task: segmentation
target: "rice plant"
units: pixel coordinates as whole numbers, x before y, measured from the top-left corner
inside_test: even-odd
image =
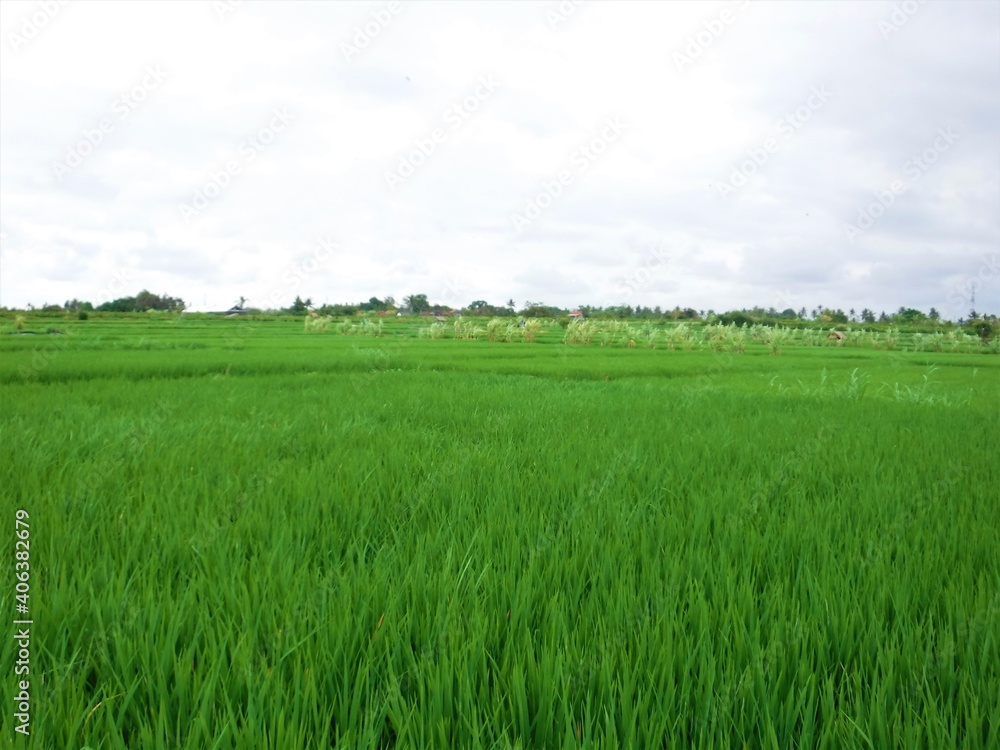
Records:
[[[651,322],[646,322],[641,328],[641,336],[645,346],[651,349],[655,349],[657,340],[659,339],[660,330],[658,326]]]
[[[886,330],[882,339],[885,349],[890,350],[890,351],[896,349],[899,343],[899,334],[898,330],[894,329],[890,326]]]
[[[495,342],[434,341],[417,322],[388,323],[385,338],[304,336],[300,320],[261,324],[236,351],[226,345],[224,320],[180,330],[160,321],[138,325],[91,319],[28,381],[17,374],[38,353],[28,337],[0,336],[0,482],[12,508],[26,508],[32,518],[33,737],[8,743],[15,748],[236,748],[859,747],[992,748],[998,744],[1000,578],[996,395],[1000,386],[1000,358],[985,356],[789,346],[774,358],[748,328],[743,357],[694,349],[698,336],[664,331],[667,346],[621,351],[644,327],[614,327],[614,345],[567,347],[542,323],[533,346],[505,346],[524,337],[512,320],[494,328]],[[16,643],[0,642],[0,672],[14,673]]]
[[[446,329],[445,324],[438,322],[434,322],[428,326],[422,327],[418,329],[418,336],[422,338],[437,339],[441,339],[445,337]]]
[[[931,378],[939,368],[932,365],[923,376],[919,385],[913,386],[897,382],[892,384],[884,383],[882,387],[894,400],[915,403],[927,404],[940,403],[950,403],[950,399],[946,395],[934,393],[934,387],[938,383]]]
[[[689,350],[695,347],[697,340],[695,335],[690,326],[685,323],[679,323],[669,328],[666,335],[669,349],[680,349]]]
[[[486,336],[488,341],[493,342],[502,340],[504,336],[504,332],[509,325],[509,321],[502,318],[493,318],[488,321],[486,328]]]
[[[859,368],[854,368],[850,373],[848,382],[843,385],[840,392],[843,397],[853,400],[860,400],[864,395],[871,382],[871,376],[865,373],[859,373]]]
[[[538,334],[541,332],[542,322],[538,319],[533,318],[522,321],[520,332],[524,341],[528,343],[534,343]]]
[[[594,335],[595,327],[591,321],[583,320],[574,320],[569,322],[565,331],[564,338],[564,343],[572,345],[578,344],[585,345],[589,345]]]
[[[462,340],[476,340],[484,333],[484,329],[476,325],[471,321],[464,321],[460,319],[454,319],[453,324],[454,338]]]
[[[768,346],[770,354],[775,355],[780,355],[782,349],[792,338],[792,333],[790,329],[779,326],[774,326],[766,329],[762,334],[762,341]]]
[[[304,328],[306,333],[321,333],[327,331],[332,320],[332,317],[328,316],[315,316],[311,315],[305,317]]]
[[[375,337],[379,337],[383,335],[383,322],[381,318],[374,322],[368,317],[363,317],[357,327],[357,333],[361,335],[366,335]]]

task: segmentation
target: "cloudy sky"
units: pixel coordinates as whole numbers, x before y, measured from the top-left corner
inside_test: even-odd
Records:
[[[1000,314],[1000,3],[988,1],[743,2],[264,2],[228,0],[177,2],[3,1],[0,16],[0,305],[9,307],[87,299],[98,302],[147,289],[184,298],[196,310],[225,309],[242,296],[259,307],[288,306],[297,294],[319,303],[423,293],[443,304],[542,302],[561,306],[624,304],[723,310],[745,307],[936,308],[951,319],[967,315],[974,290],[978,309]]]

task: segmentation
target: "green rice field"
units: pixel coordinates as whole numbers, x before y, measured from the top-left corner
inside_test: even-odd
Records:
[[[749,333],[595,328],[589,340],[551,320],[524,334],[391,321],[372,331],[334,322],[326,330],[306,330],[301,320],[125,316],[27,326],[0,323],[0,483],[8,565],[2,605],[9,635],[0,640],[2,747],[59,749],[568,748],[999,748],[1000,720],[1000,356],[969,341],[852,339],[836,346],[819,334],[790,334],[779,343]],[[30,528],[31,736],[14,732],[15,640],[14,513],[25,510]]]

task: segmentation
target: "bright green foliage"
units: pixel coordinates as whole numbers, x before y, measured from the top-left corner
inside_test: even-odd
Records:
[[[989,355],[792,344],[726,328],[692,329],[707,346],[674,329],[540,326],[535,345],[510,345],[501,326],[443,341],[416,337],[417,324],[387,323],[383,336],[308,335],[301,321],[111,321],[90,319],[60,336],[0,336],[0,476],[7,527],[19,507],[32,516],[33,715],[31,748],[671,748],[986,748],[1000,745],[1000,505],[1000,358]],[[11,686],[16,644],[10,636],[0,641],[0,669]],[[10,706],[3,713],[4,743],[12,736]]]

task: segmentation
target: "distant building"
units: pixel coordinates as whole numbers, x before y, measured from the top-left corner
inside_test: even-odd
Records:
[[[583,320],[584,318],[582,311],[578,310],[574,310],[569,313],[569,318],[571,321],[576,320]]]
[[[230,317],[236,317],[247,314],[249,312],[237,305],[225,311],[210,311],[206,314],[220,315]]]

